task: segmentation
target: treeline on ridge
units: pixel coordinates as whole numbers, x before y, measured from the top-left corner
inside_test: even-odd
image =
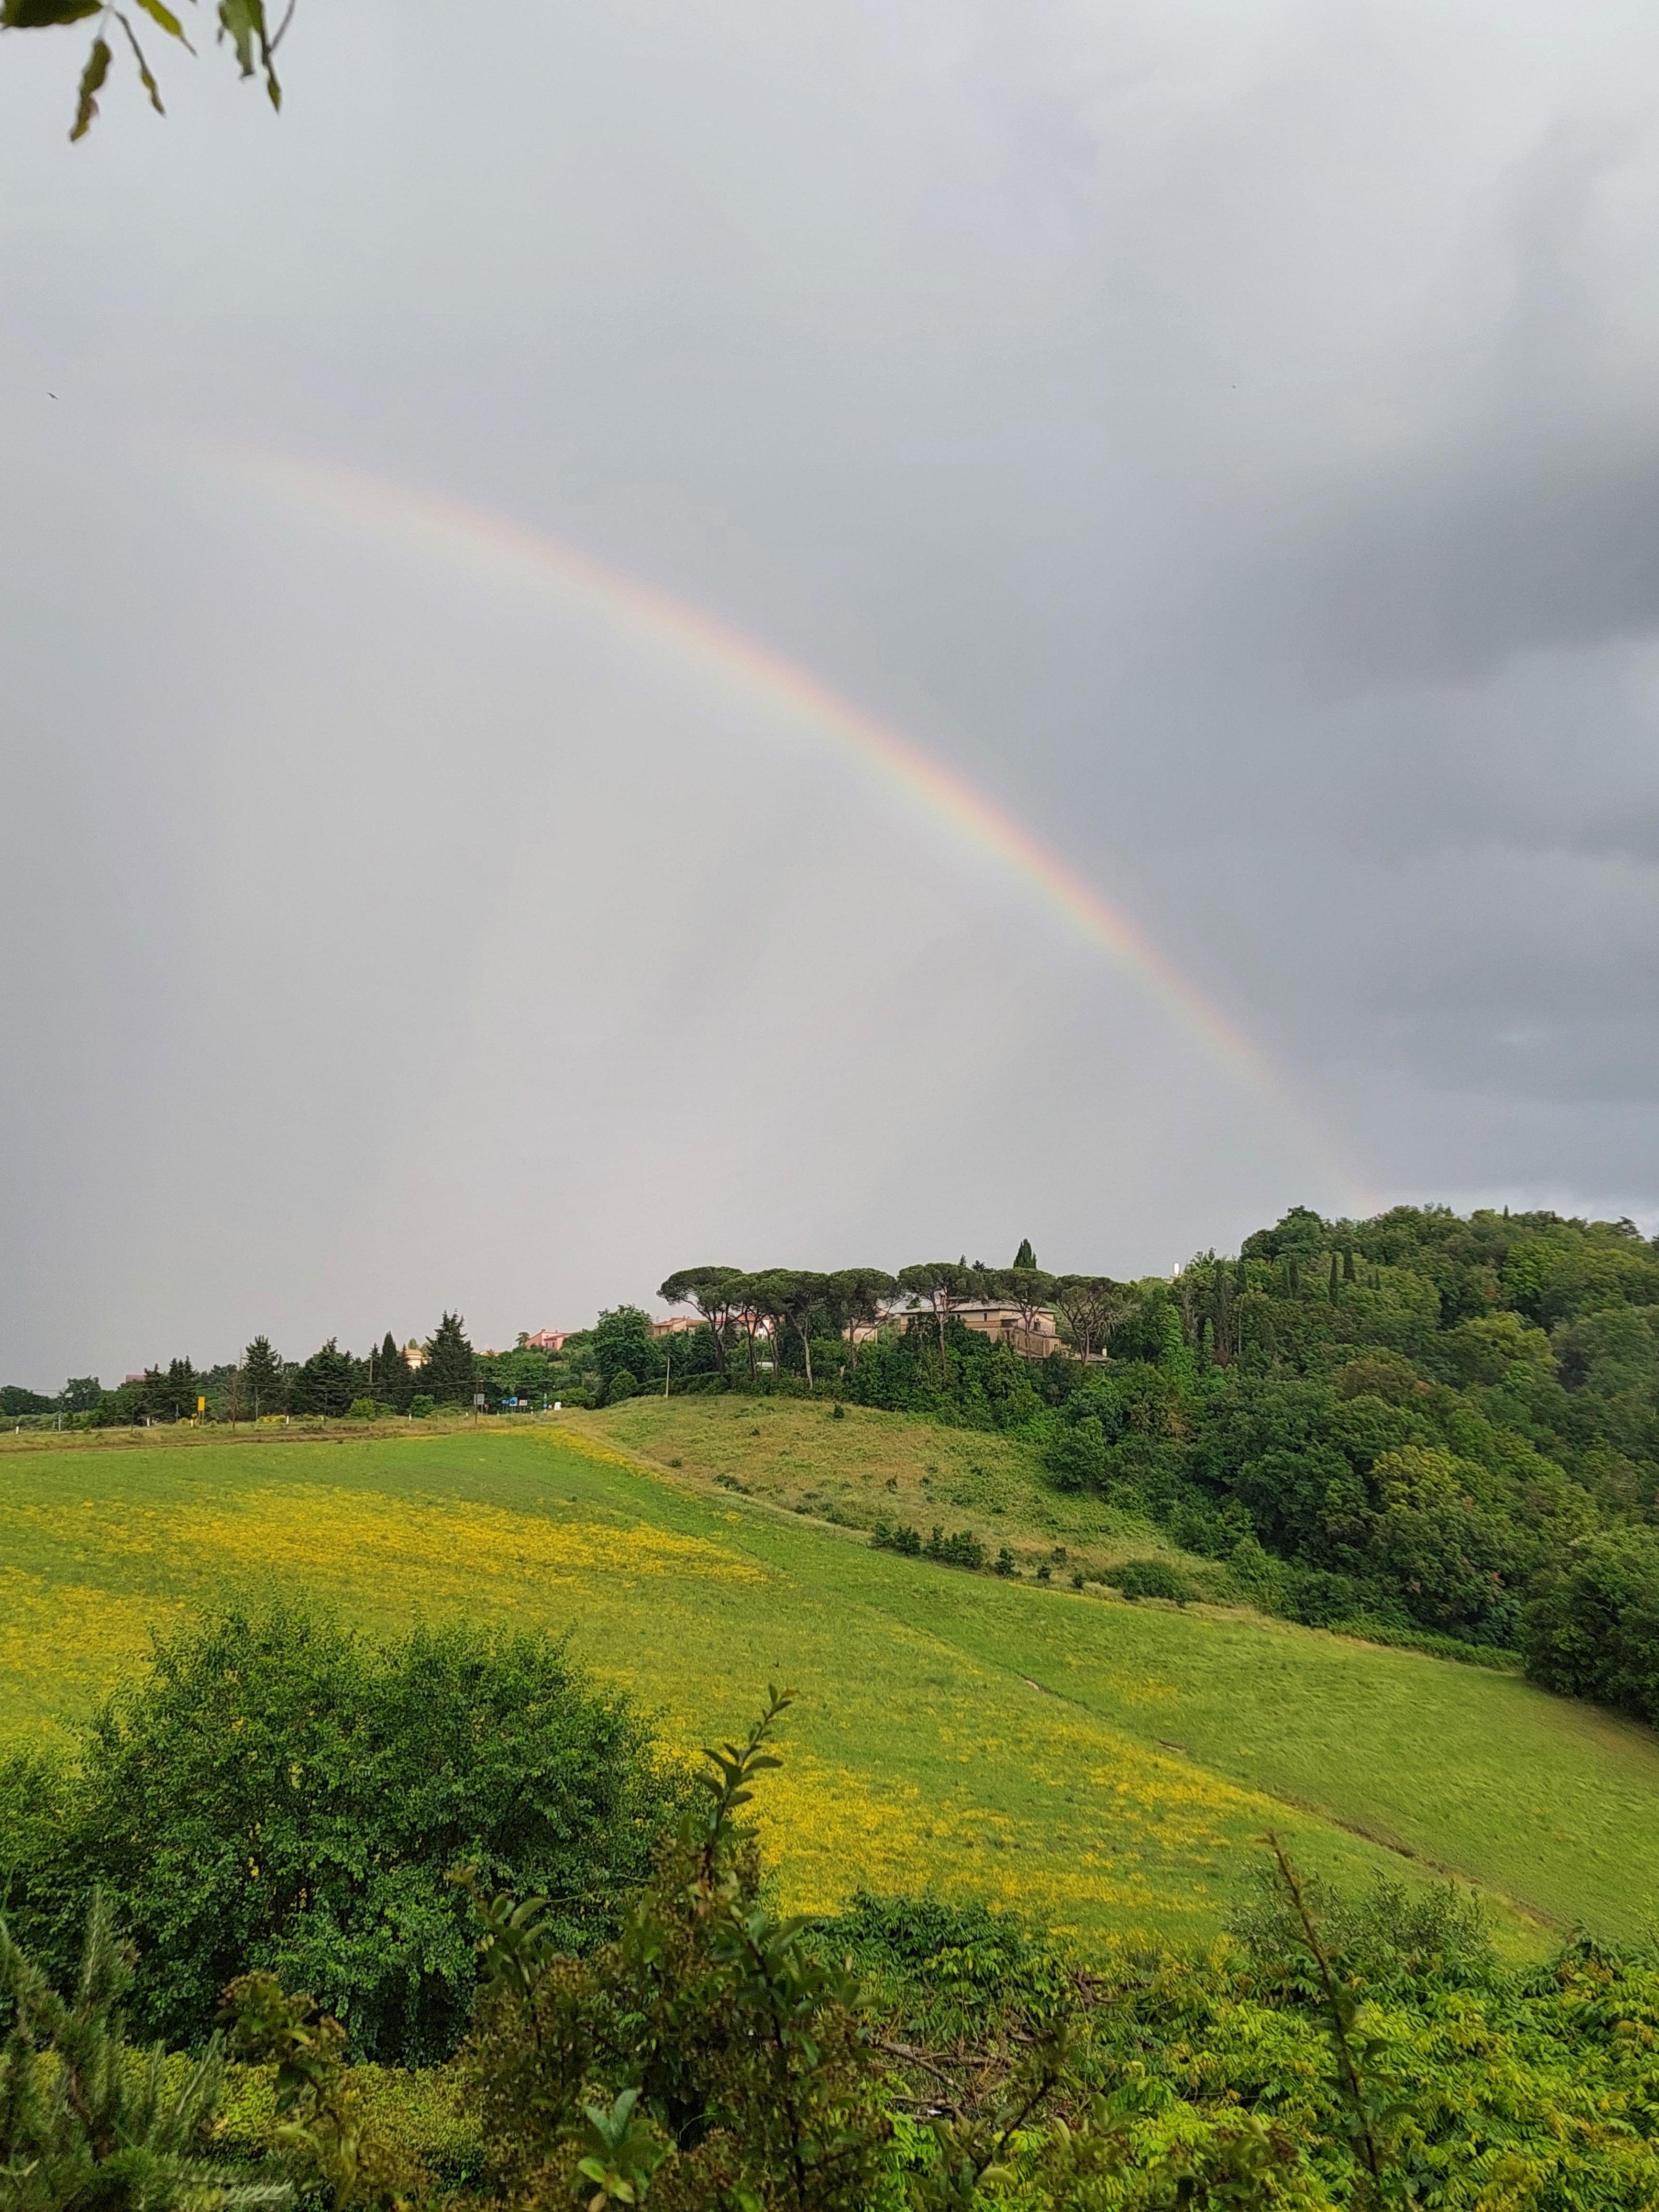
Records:
[[[694,1303],[708,1319],[703,1360],[724,1386],[805,1389],[809,1350],[817,1385],[859,1403],[1020,1436],[1036,1446],[1054,1482],[1157,1521],[1180,1547],[1224,1565],[1241,1597],[1310,1624],[1522,1654],[1534,1680],[1659,1720],[1659,1251],[1631,1224],[1569,1220],[1553,1213],[1398,1207],[1370,1221],[1327,1221],[1304,1207],[1246,1239],[1236,1259],[1201,1255],[1169,1281],[1046,1275],[1026,1246],[1009,1270],[954,1264],[819,1276],[694,1268],[666,1280],[661,1295]],[[1058,1316],[1064,1347],[1039,1360],[960,1322],[962,1304],[985,1298]],[[752,1376],[754,1285],[787,1284],[759,1300],[773,1372]],[[860,1346],[841,1334],[851,1318],[872,1321],[876,1334]]]
[[[201,1372],[184,1359],[109,1393],[90,1382],[27,1409],[0,1395],[13,1416],[82,1423],[182,1417],[203,1397],[213,1419],[422,1413],[443,1407],[611,1406],[646,1390],[807,1393],[1021,1437],[1036,1450],[1053,1482],[1158,1522],[1177,1547],[1212,1561],[1239,1599],[1310,1624],[1495,1654],[1520,1654],[1540,1681],[1655,1719],[1659,1714],[1659,1255],[1630,1222],[1400,1206],[1367,1221],[1328,1220],[1303,1207],[1246,1239],[1236,1258],[1201,1254],[1170,1281],[1047,1273],[1027,1243],[1007,1269],[943,1261],[897,1270],[688,1267],[660,1285],[695,1325],[665,1336],[640,1308],[620,1306],[551,1353],[531,1345],[481,1355],[447,1313],[412,1369],[392,1334],[363,1360],[331,1343],[296,1364],[257,1339],[239,1364]],[[1060,1337],[1047,1358],[963,1322],[963,1306],[989,1299],[1008,1310],[1027,1349],[1048,1345],[1030,1325],[1052,1312]]]

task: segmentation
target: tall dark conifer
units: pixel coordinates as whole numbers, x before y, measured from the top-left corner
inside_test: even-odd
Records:
[[[287,1410],[288,1395],[285,1365],[265,1336],[260,1334],[246,1347],[241,1370],[241,1398],[249,1419],[280,1413]]]
[[[1022,1238],[1012,1264],[1015,1270],[1036,1270],[1037,1264],[1033,1245],[1029,1238]]]
[[[416,1391],[416,1378],[395,1336],[388,1330],[379,1350],[372,1354],[374,1370],[372,1395],[380,1402],[406,1412]]]
[[[159,1369],[146,1370],[146,1409],[153,1418],[173,1422],[195,1417],[201,1380],[188,1357],[171,1360],[164,1376]]]
[[[428,1346],[428,1358],[419,1373],[419,1387],[439,1404],[471,1404],[476,1384],[477,1368],[474,1350],[465,1334],[462,1316],[446,1312]]]
[[[289,1396],[291,1411],[335,1419],[343,1418],[356,1397],[362,1395],[366,1376],[366,1365],[339,1347],[337,1339],[331,1338],[295,1370],[290,1382]]]

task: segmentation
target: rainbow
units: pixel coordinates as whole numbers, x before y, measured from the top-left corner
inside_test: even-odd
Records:
[[[493,584],[538,588],[639,644],[671,651],[742,695],[810,726],[948,826],[1142,988],[1203,1050],[1297,1129],[1310,1154],[1351,1212],[1365,1210],[1362,1184],[1262,1049],[1194,983],[1125,912],[971,783],[797,665],[715,617],[513,520],[347,466],[218,441],[198,450],[211,475],[322,514],[367,537]]]

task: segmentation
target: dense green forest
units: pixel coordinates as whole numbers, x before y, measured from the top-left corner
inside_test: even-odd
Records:
[[[1236,1259],[1200,1255],[1171,1280],[1047,1274],[1027,1244],[1007,1269],[962,1261],[839,1272],[691,1267],[660,1286],[701,1325],[659,1337],[643,1310],[623,1306],[566,1341],[557,1358],[526,1345],[490,1356],[474,1352],[458,1316],[446,1315],[412,1370],[392,1333],[363,1358],[329,1343],[300,1364],[283,1361],[263,1338],[234,1365],[201,1371],[179,1359],[112,1392],[73,1381],[57,1401],[9,1390],[2,1401],[15,1418],[94,1423],[188,1416],[202,1396],[216,1419],[422,1413],[435,1407],[613,1403],[644,1389],[813,1392],[1028,1439],[1060,1488],[1087,1489],[1160,1523],[1181,1548],[1223,1564],[1240,1598],[1309,1623],[1492,1654],[1522,1653],[1536,1680],[1654,1718],[1659,1714],[1659,1255],[1633,1225],[1523,1213],[1399,1207],[1368,1221],[1328,1221],[1303,1207],[1246,1239]],[[959,1309],[985,1297],[1058,1316],[1062,1347],[1038,1360],[963,1324]]]
[[[825,1333],[812,1349],[848,1400],[1022,1435],[1036,1443],[1055,1483],[1154,1516],[1183,1549],[1226,1563],[1242,1596],[1311,1623],[1524,1654],[1536,1680],[1656,1717],[1659,1706],[1659,1255],[1631,1224],[1402,1206],[1367,1222],[1327,1221],[1303,1208],[1247,1239],[1236,1260],[1202,1255],[1170,1281],[1048,1276],[1035,1267],[907,1268],[897,1282],[926,1304],[856,1350]],[[984,1295],[1058,1310],[1069,1348],[1039,1362],[961,1324],[952,1305]],[[804,1388],[807,1324],[774,1332],[779,1369]],[[1079,1358],[1092,1326],[1104,1357]]]

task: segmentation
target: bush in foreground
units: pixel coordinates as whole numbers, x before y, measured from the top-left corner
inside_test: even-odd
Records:
[[[1547,1966],[1510,1966],[1497,1957],[1480,1906],[1464,1893],[1381,1883],[1358,1900],[1320,1893],[1271,1838],[1260,1893],[1234,1915],[1233,1938],[1196,1955],[1126,1947],[1086,1960],[1006,1914],[959,1900],[858,1898],[841,1917],[810,1923],[771,1911],[741,1819],[787,1698],[777,1697],[744,1743],[714,1751],[703,1804],[681,1814],[605,1947],[579,1955],[563,1948],[548,1899],[473,1892],[485,1966],[463,2063],[435,2076],[348,2066],[345,2031],[268,1972],[241,1976],[224,2009],[246,2069],[215,2122],[219,2057],[144,2061],[124,2043],[117,2012],[124,1973],[106,1904],[96,1904],[78,2001],[59,2001],[0,1926],[0,1973],[14,2011],[0,2062],[0,2206],[6,2212],[240,2212],[287,2196],[337,2212],[551,2212],[645,2205],[647,2212],[1648,2212],[1659,2199],[1659,1959],[1577,1942]],[[256,2166],[203,2162],[204,2141]]]
[[[311,1991],[344,2023],[357,2055],[419,2064],[447,2056],[465,2033],[477,1969],[468,1909],[445,1877],[458,1860],[475,1864],[485,1881],[545,1894],[561,1942],[580,1952],[610,1933],[623,1896],[643,1879],[679,1786],[656,1759],[645,1728],[625,1701],[594,1689],[562,1644],[538,1635],[495,1637],[465,1627],[424,1630],[384,1647],[314,1614],[282,1607],[258,1619],[237,1613],[161,1644],[149,1677],[112,1699],[90,1725],[77,1766],[65,1771],[18,1759],[0,1773],[0,1863],[10,1868],[8,1912],[20,1936],[59,1978],[69,1971],[91,1892],[105,1887],[138,1946],[133,2014],[143,2030],[184,2048],[201,2044],[225,1984],[250,1969],[265,1968]]]
[[[168,2066],[159,2049],[144,2057],[126,2043],[123,2003],[132,1978],[132,1952],[116,1934],[108,1899],[100,1896],[89,1911],[75,1996],[61,1998],[0,1920],[0,1996],[9,2026],[0,2058],[0,2202],[9,2212],[70,2212],[80,2206],[107,2212],[286,2212],[293,2192],[283,2183],[243,2182],[201,2155],[205,2132],[217,2109],[224,2086],[223,2050],[216,2039],[187,2070]]]

